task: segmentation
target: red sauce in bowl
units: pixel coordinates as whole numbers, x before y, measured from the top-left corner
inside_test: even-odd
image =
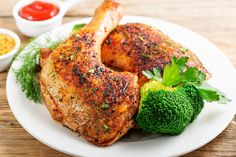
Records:
[[[27,20],[34,21],[40,21],[47,20],[55,16],[59,13],[59,8],[52,4],[47,2],[39,1],[35,1],[27,5],[20,9],[19,14],[21,17]]]

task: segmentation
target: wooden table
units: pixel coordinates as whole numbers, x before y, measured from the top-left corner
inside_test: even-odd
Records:
[[[165,20],[182,25],[193,30],[207,38],[220,48],[221,48],[235,66],[236,67],[236,0],[196,0],[198,1],[182,0],[124,0],[125,8],[125,14],[134,15],[147,16]],[[55,156],[68,156],[50,148],[38,141],[25,131],[17,121],[13,115],[10,109],[7,101],[5,88],[6,82],[7,71],[0,73],[0,156],[8,157],[23,156],[48,156],[46,157]],[[234,119],[224,131],[224,132],[208,144],[197,150],[184,156],[188,156],[236,156],[236,120]],[[0,27],[8,28],[16,32],[24,42],[27,38],[18,32],[11,14],[13,5],[15,4],[17,0],[9,0],[11,1],[0,0]],[[85,0],[87,1],[76,6],[69,12],[64,19],[64,23],[85,17],[91,16],[95,8],[102,0]]]

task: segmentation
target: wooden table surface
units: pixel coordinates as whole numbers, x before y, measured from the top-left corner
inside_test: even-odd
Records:
[[[236,68],[236,0],[169,0],[123,0],[125,7],[125,15],[136,15],[153,17],[179,24],[193,30],[207,38],[221,49],[226,54]],[[63,157],[68,155],[66,155],[50,148],[37,140],[24,130],[14,117],[10,109],[7,101],[5,88],[6,82],[7,71],[0,73],[0,156],[6,157],[25,156],[45,156],[50,157],[59,156]],[[206,145],[184,156],[204,156],[208,157],[217,156],[236,156],[236,120],[234,119],[224,131],[215,139]],[[12,19],[12,8],[17,1],[18,0],[0,0],[0,27],[11,29],[17,33],[24,42],[28,38],[24,36],[17,30],[13,17]],[[102,0],[85,0],[84,3],[74,6],[68,13],[64,19],[64,23],[92,15],[95,8]]]

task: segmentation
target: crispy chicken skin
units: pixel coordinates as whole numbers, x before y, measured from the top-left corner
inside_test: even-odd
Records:
[[[197,57],[192,52],[181,45],[173,41],[157,29],[147,25],[138,23],[133,23],[117,26],[122,14],[122,8],[119,3],[119,0],[105,0],[101,6],[96,11],[91,22],[77,33],[73,34],[66,40],[53,50],[42,48],[40,62],[42,69],[40,76],[40,86],[45,103],[53,118],[69,128],[77,132],[88,141],[99,146],[106,146],[112,144],[125,134],[131,128],[135,126],[133,118],[138,109],[139,93],[139,88],[148,80],[142,74],[142,70],[150,70],[157,66],[162,71],[166,64],[170,64],[172,57],[189,56],[188,66],[197,68],[205,73],[209,77],[209,73]],[[119,69],[127,72],[120,72],[114,71],[108,67]]]
[[[45,103],[53,118],[69,128],[77,132],[88,141],[99,146],[106,146],[112,144],[127,132],[130,128],[134,127],[134,122],[132,118],[138,109],[139,92],[138,87],[138,77],[130,72],[116,72],[106,67],[101,61],[101,45],[109,33],[117,26],[122,14],[122,8],[120,5],[118,0],[105,0],[96,11],[91,22],[77,33],[73,34],[56,48],[48,57],[48,51],[43,52],[47,55],[42,57],[43,59],[47,58],[47,60],[41,62],[42,66],[42,70],[40,76],[40,84]]]
[[[190,66],[196,67],[200,70],[204,72],[209,78],[209,74],[196,55],[193,54],[193,52],[185,48],[172,40],[167,36],[157,29],[147,25],[139,23],[128,23],[130,24],[121,25],[119,26],[109,34],[102,46],[102,62],[107,65],[112,67],[121,69],[123,71],[129,71],[133,73],[137,73],[139,76],[139,85],[143,84],[147,79],[142,75],[142,70],[151,70],[155,67],[157,67],[162,71],[166,64],[170,64],[172,56],[176,56],[178,58],[182,56],[188,56],[189,60],[187,64],[190,68]]]

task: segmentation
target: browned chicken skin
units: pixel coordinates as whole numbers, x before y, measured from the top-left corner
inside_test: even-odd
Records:
[[[188,67],[193,66],[198,68],[204,72],[209,76],[209,74],[196,56],[189,50],[173,41],[161,32],[153,27],[143,24],[135,23],[122,25],[117,27],[118,23],[121,18],[122,9],[117,0],[106,0],[96,11],[92,21],[79,32],[74,34],[54,50],[46,49],[42,49],[41,54],[41,63],[42,69],[40,77],[40,84],[45,103],[53,118],[73,130],[77,132],[88,141],[99,146],[104,146],[112,144],[127,132],[130,128],[134,127],[134,122],[132,118],[138,109],[139,89],[147,79],[140,73],[144,70],[149,70],[157,66],[162,71],[166,64],[170,64],[171,58],[174,56],[178,57],[185,56],[189,57]],[[103,63],[110,67],[117,68],[123,71],[130,71],[128,72],[116,72],[106,67]]]
[[[175,56],[178,58],[182,56],[188,56],[189,60],[187,64],[189,66],[197,67],[197,68],[205,73],[209,76],[208,72],[197,57],[189,50],[177,43],[172,40],[167,36],[157,29],[147,25],[138,23],[128,23],[130,24],[121,25],[111,32],[105,41],[102,46],[102,62],[111,67],[118,68],[122,71],[129,71],[133,73],[137,73],[139,76],[139,84],[141,85],[148,80],[142,75],[142,70],[151,70],[155,67],[157,67],[162,71],[166,64],[170,64],[172,57]]]
[[[50,112],[53,118],[73,130],[77,132],[88,141],[99,146],[104,146],[112,144],[127,132],[127,131],[135,125],[132,118],[138,109],[138,98],[139,100],[138,80],[137,76],[128,72],[116,72],[103,65],[100,58],[101,44],[109,33],[117,26],[120,19],[121,19],[122,9],[117,0],[105,0],[101,6],[96,11],[92,21],[79,32],[74,34],[64,42],[59,45],[49,56],[46,62],[41,62],[43,66],[40,76],[40,84],[42,92],[46,105]],[[42,56],[46,58],[48,56]]]

